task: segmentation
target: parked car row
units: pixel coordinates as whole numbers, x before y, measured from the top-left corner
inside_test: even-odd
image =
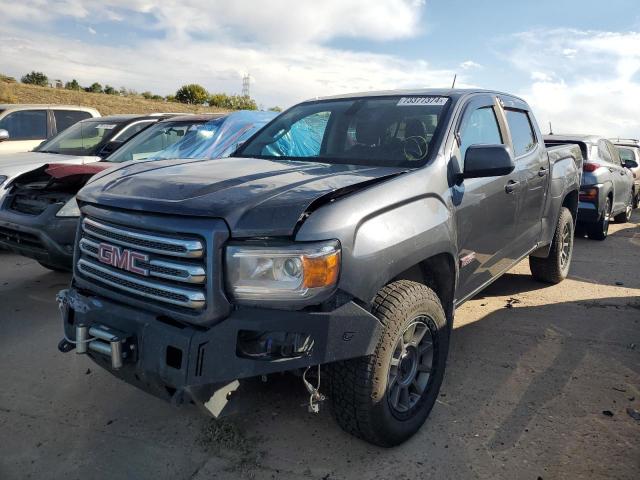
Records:
[[[485,90],[429,89],[334,96],[300,103],[277,116],[243,113],[212,119],[195,116],[161,118],[99,162],[60,165],[47,163],[11,179],[0,209],[0,243],[51,268],[72,268],[72,285],[58,294],[64,332],[58,350],[83,354],[117,377],[149,393],[177,404],[196,402],[216,417],[226,414],[240,398],[239,380],[288,371],[299,371],[310,396],[309,409],[316,412],[327,393],[338,424],[348,432],[376,445],[394,446],[408,439],[421,427],[436,402],[444,375],[455,309],[526,257],[534,279],[552,284],[564,281],[570,270],[576,224],[586,229],[590,238],[605,239],[610,219],[626,220],[632,207],[637,150],[622,155],[610,140],[594,136],[542,135],[529,104],[514,95]],[[111,125],[110,117],[103,117],[100,125]]]
[[[93,175],[126,162],[153,161],[175,158],[207,159],[227,156],[244,140],[276,114],[269,112],[237,112],[228,114],[178,115],[172,114],[120,115],[80,121],[55,137],[43,143],[32,152],[0,156],[0,171],[7,179],[4,198],[0,197],[0,244],[20,254],[37,260],[42,266],[54,270],[71,270],[75,235],[79,211],[75,195]]]

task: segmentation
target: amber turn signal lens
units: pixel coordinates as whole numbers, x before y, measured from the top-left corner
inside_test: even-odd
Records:
[[[590,188],[592,189],[587,189],[580,191],[579,196],[579,200],[584,201],[593,201],[597,200],[598,192],[598,190],[594,188]]]
[[[310,258],[311,257],[303,257],[303,271],[304,279],[303,286],[307,288],[315,288],[331,286],[337,283],[340,267],[340,251],[323,256]]]

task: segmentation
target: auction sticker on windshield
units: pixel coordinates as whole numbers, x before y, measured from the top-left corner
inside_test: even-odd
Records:
[[[421,106],[430,105],[441,106],[445,105],[449,98],[443,97],[432,97],[403,97],[398,101],[397,106]]]
[[[100,124],[95,127],[98,129],[103,129],[107,130],[114,129],[116,126],[116,124]]]

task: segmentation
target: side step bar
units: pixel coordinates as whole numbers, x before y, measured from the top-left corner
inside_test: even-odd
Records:
[[[127,338],[121,332],[117,332],[104,327],[99,327],[95,326],[89,327],[79,324],[76,328],[76,353],[81,354],[86,354],[88,350],[110,357],[111,361],[111,367],[115,370],[120,369],[123,365],[123,344]]]

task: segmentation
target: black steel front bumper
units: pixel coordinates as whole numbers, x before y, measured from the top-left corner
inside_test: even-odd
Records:
[[[87,348],[87,354],[97,363],[121,379],[154,395],[174,401],[187,397],[195,398],[198,393],[239,379],[292,370],[371,354],[376,344],[380,330],[379,321],[371,313],[351,301],[329,312],[284,311],[259,308],[236,309],[224,320],[206,329],[177,324],[150,312],[142,311],[99,297],[83,294],[73,288],[59,293],[59,302],[62,313],[65,337],[60,346],[61,351],[70,351],[77,340],[76,334],[78,326],[114,331],[122,341],[122,367],[114,368],[110,357]],[[303,355],[292,358],[257,359],[243,357],[238,351],[238,339],[241,331],[305,333],[313,340],[313,347]]]
[[[61,207],[58,203],[48,207],[45,211],[38,215],[27,215],[4,208],[0,212],[0,244],[17,253],[57,268],[72,270],[72,266],[74,242],[78,223],[78,217],[55,217]]]

